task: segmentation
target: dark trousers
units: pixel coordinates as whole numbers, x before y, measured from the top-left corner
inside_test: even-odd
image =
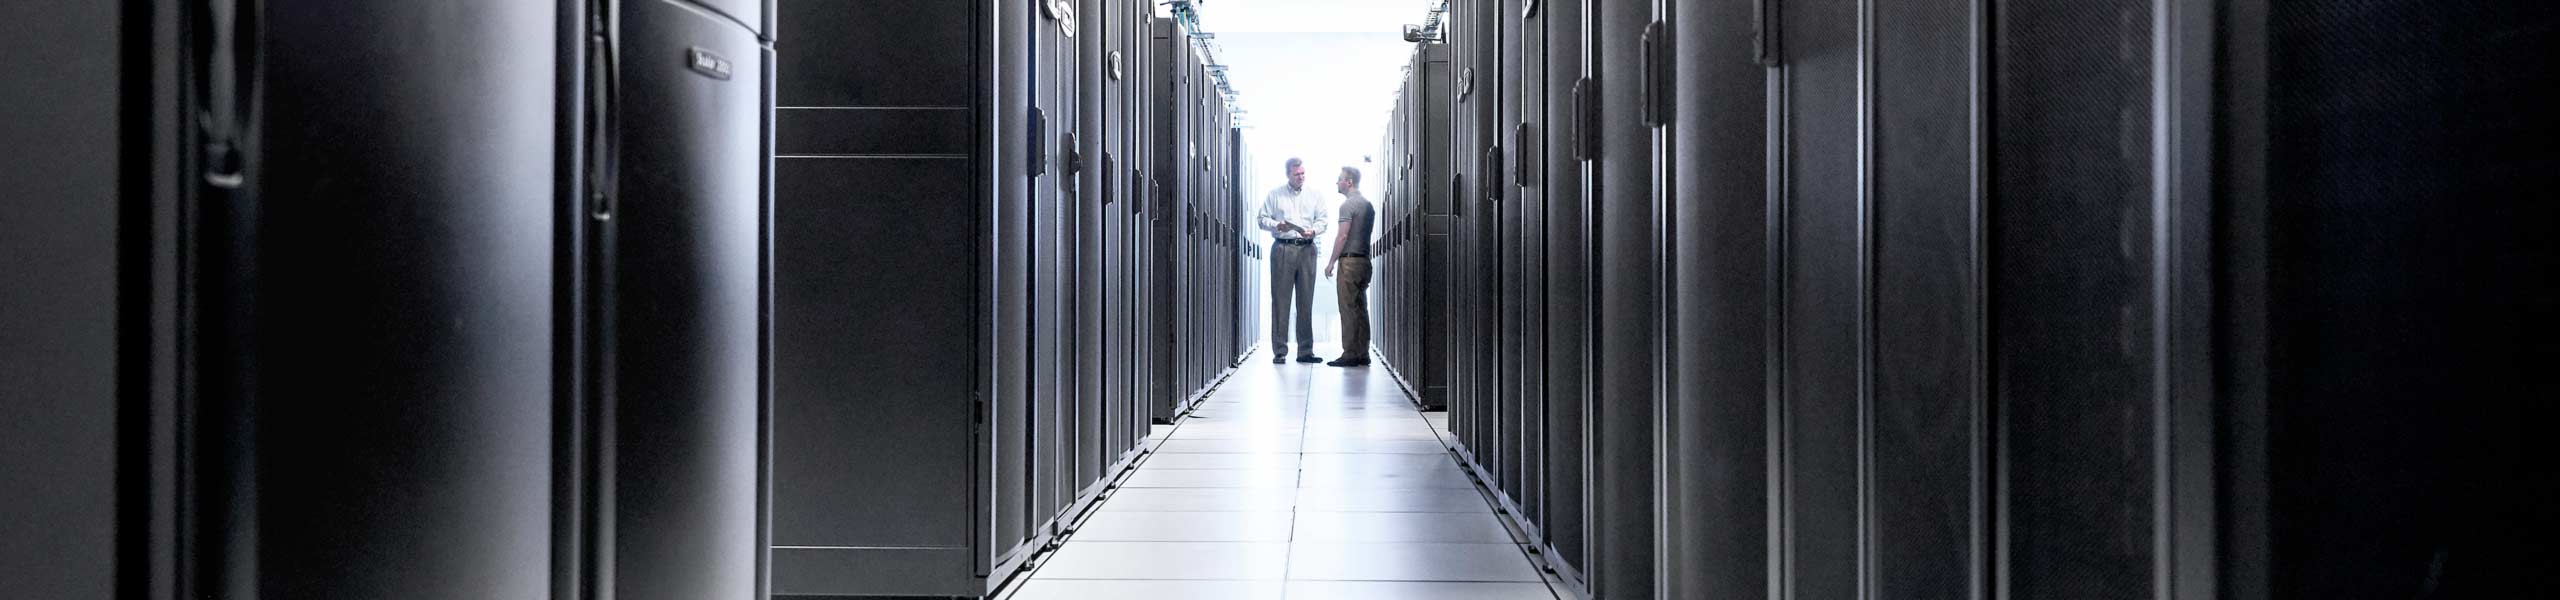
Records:
[[[1272,293],[1272,324],[1270,329],[1275,356],[1289,356],[1289,344],[1291,301],[1295,298],[1296,334],[1298,356],[1313,356],[1315,351],[1312,318],[1312,304],[1316,274],[1315,251],[1313,244],[1275,244],[1271,256],[1270,282]]]

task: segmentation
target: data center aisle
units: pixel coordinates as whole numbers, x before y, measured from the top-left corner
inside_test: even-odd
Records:
[[[1010,598],[1017,600],[1156,598],[1272,599],[1277,598],[1526,600],[1555,598],[1540,572],[1438,439],[1439,431],[1409,402],[1383,367],[1339,368],[1297,363],[1276,366],[1258,354],[1213,393],[1191,417],[1159,433],[1163,443]]]

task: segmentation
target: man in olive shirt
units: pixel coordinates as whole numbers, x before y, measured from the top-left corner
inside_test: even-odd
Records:
[[[1344,167],[1337,181],[1338,190],[1345,198],[1338,210],[1340,224],[1332,256],[1325,269],[1325,276],[1333,278],[1338,267],[1342,275],[1337,278],[1337,295],[1344,351],[1339,358],[1326,364],[1337,367],[1365,366],[1369,364],[1369,317],[1365,294],[1371,278],[1371,266],[1369,260],[1371,236],[1376,214],[1374,206],[1359,193],[1360,171],[1353,167]]]

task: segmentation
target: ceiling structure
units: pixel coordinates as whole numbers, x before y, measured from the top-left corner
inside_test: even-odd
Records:
[[[1229,79],[1239,95],[1237,104],[1246,110],[1247,136],[1257,159],[1274,165],[1247,165],[1256,186],[1278,184],[1278,161],[1294,155],[1308,159],[1311,184],[1327,186],[1335,166],[1358,166],[1379,145],[1393,96],[1413,46],[1401,39],[1402,26],[1419,23],[1438,0],[1205,0],[1195,5],[1202,28],[1213,35]],[[1247,202],[1258,204],[1258,193]]]

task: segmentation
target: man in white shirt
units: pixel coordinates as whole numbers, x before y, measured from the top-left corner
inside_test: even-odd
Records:
[[[1312,315],[1316,261],[1315,240],[1327,230],[1332,221],[1330,208],[1320,191],[1305,188],[1305,170],[1299,158],[1289,158],[1285,166],[1289,183],[1269,192],[1257,215],[1259,229],[1272,233],[1275,242],[1271,258],[1270,284],[1272,291],[1272,327],[1275,364],[1285,364],[1290,356],[1289,333],[1291,300],[1295,299],[1297,361],[1304,363],[1325,362],[1315,355]]]

